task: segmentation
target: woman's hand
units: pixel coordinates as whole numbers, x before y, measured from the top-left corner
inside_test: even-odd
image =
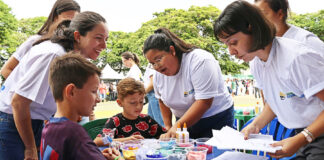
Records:
[[[260,130],[261,129],[254,124],[255,123],[250,123],[249,125],[244,128],[244,129],[240,132],[244,134],[244,139],[247,140],[250,134],[258,134]]]
[[[306,144],[307,144],[307,142],[304,136],[300,133],[295,136],[291,137],[275,143],[271,145],[274,147],[278,146],[282,146],[282,149],[277,151],[274,153],[268,153],[271,157],[278,158],[289,157],[291,156],[298,151],[298,149]]]
[[[176,136],[176,129],[178,128],[174,127],[177,125],[175,125],[169,129],[167,133],[161,135],[160,138],[160,139],[167,138],[175,138]]]

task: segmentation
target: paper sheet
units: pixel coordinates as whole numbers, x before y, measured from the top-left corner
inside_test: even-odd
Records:
[[[271,135],[251,134],[248,140],[244,140],[244,135],[236,130],[232,128],[225,126],[227,127],[224,127],[220,130],[213,130],[213,136],[210,140],[206,142],[209,145],[215,146],[219,149],[236,149],[255,150],[264,151],[266,152],[275,153],[276,150],[280,150],[281,146],[276,147],[272,147],[270,144],[274,143],[274,142]]]

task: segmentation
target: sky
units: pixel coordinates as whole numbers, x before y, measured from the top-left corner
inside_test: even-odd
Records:
[[[187,10],[191,5],[200,6],[206,6],[211,5],[215,6],[219,9],[222,10],[229,4],[235,0],[76,0],[80,5],[82,11],[94,11],[102,15],[106,20],[110,31],[134,32],[141,27],[142,23],[149,21],[153,18],[153,13],[158,12],[163,12],[165,9],[170,8],[183,9]],[[55,0],[3,0],[12,10],[12,14],[14,14],[16,18],[20,19],[23,18],[28,18],[40,16],[48,16],[53,4],[54,4]],[[290,5],[291,11],[299,14],[306,13],[315,12],[319,10],[324,9],[324,0],[290,0]],[[252,3],[255,0],[246,0]]]

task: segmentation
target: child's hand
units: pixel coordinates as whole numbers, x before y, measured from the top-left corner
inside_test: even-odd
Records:
[[[102,153],[105,157],[107,160],[113,160],[117,157],[121,157],[117,160],[123,160],[123,158],[121,156],[120,152],[114,148],[107,148],[103,150]]]
[[[302,134],[297,134],[296,136],[285,139],[281,141],[277,142],[271,145],[274,147],[278,146],[282,146],[282,149],[277,151],[275,152],[277,153],[267,153],[272,157],[280,159],[279,158],[287,157],[291,156],[298,151],[299,148],[306,144],[307,144],[307,142],[305,138]]]
[[[133,135],[129,137],[128,136],[129,140],[145,139],[144,138],[144,137],[140,135]]]

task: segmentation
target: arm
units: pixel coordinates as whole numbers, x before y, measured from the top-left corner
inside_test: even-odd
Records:
[[[38,155],[37,156],[37,151],[33,132],[32,129],[31,119],[30,110],[30,105],[32,101],[28,99],[17,94],[14,94],[11,105],[12,105],[14,121],[17,128],[19,134],[25,146],[25,159],[31,158],[32,159],[37,159]]]
[[[1,69],[1,74],[6,80],[10,74],[18,64],[20,62],[14,57],[12,55],[9,59],[4,65]]]
[[[275,118],[276,116],[275,114],[270,107],[268,103],[265,103],[265,105],[262,112],[261,111],[260,115],[255,118],[252,123],[245,127],[241,132],[244,133],[245,136],[243,137],[246,139],[248,139],[249,134],[253,133],[255,134],[259,133],[262,128],[266,125],[271,122],[271,120]]]
[[[146,89],[145,87],[145,92],[148,93],[152,90],[153,90],[153,75],[150,76],[150,81],[147,87]]]
[[[292,155],[298,151],[298,149],[307,144],[308,144],[308,142],[305,137],[302,133],[300,133],[294,136],[283,140],[279,142],[273,144],[273,146],[282,146],[282,150],[275,152],[277,153],[269,154],[269,155],[273,157],[278,158],[287,157]],[[319,115],[307,128],[312,134],[314,137],[315,138],[316,138],[321,135],[324,134],[324,127],[323,123],[324,119],[324,111],[322,111]],[[323,101],[324,101],[324,89],[316,94],[315,95],[320,99]]]
[[[163,120],[163,121],[165,125],[165,127],[168,131],[172,126],[172,113],[169,107],[166,106],[160,98],[159,100],[159,104]]]

